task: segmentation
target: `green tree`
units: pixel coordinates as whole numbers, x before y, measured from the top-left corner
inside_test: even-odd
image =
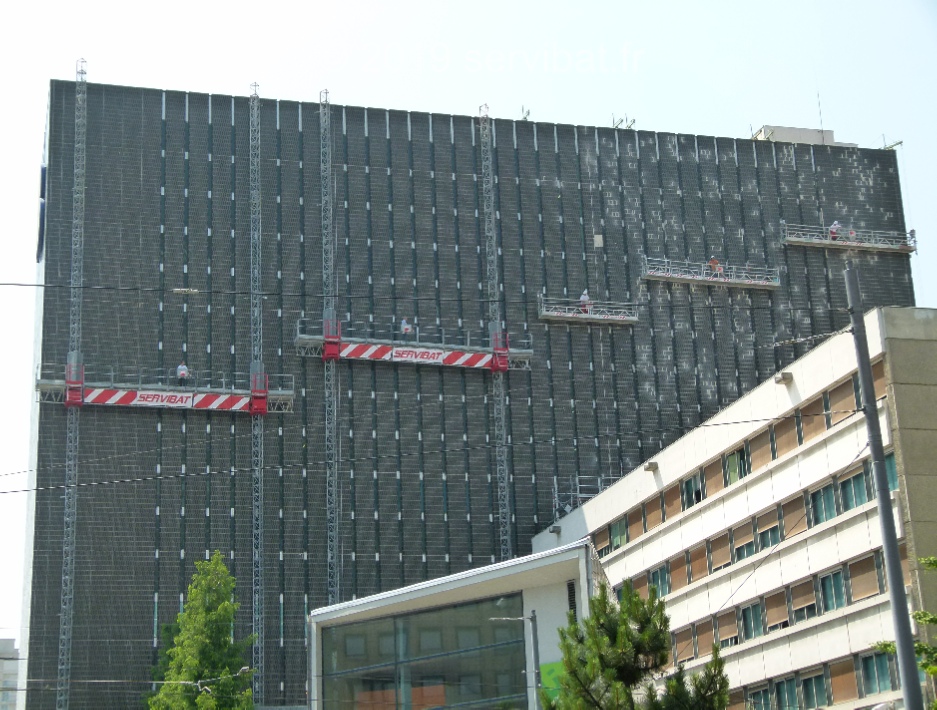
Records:
[[[937,645],[928,644],[924,642],[915,642],[915,651],[918,657],[919,666],[928,676],[937,677]],[[937,615],[926,610],[912,612],[911,616],[918,624],[937,627]],[[937,570],[937,557],[930,557],[918,558],[923,568],[930,570]],[[876,649],[886,653],[896,654],[896,647],[894,642],[881,642],[875,645]],[[931,706],[931,710],[937,710],[937,700]]]
[[[616,604],[604,585],[589,603],[589,616],[578,624],[571,613],[569,626],[559,630],[564,673],[560,678],[560,688],[553,699],[542,691],[541,698],[545,707],[561,710],[718,710],[724,710],[728,703],[728,680],[717,648],[702,672],[692,677],[688,683],[681,665],[667,681],[662,693],[658,693],[653,681],[662,675],[668,662],[670,646],[669,622],[663,602],[652,587],[648,600],[644,600],[629,585],[623,589],[620,603]]]
[[[239,604],[233,601],[235,581],[228,571],[220,552],[216,551],[209,561],[196,561],[196,571],[190,584],[184,609],[177,617],[178,630],[171,648],[167,651],[168,667],[156,670],[163,673],[164,681],[158,693],[147,700],[151,710],[252,710],[253,704],[250,682],[252,673],[245,662],[246,651],[253,642],[253,636],[236,643],[232,637],[233,623]]]

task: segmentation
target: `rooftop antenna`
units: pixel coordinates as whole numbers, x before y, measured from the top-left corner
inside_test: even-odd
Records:
[[[887,144],[884,133],[882,136],[883,140],[883,150],[893,150],[897,147],[903,145],[903,141],[899,140]]]
[[[819,89],[817,89],[818,112],[819,116],[821,135],[821,143],[825,146],[825,134],[823,125],[822,112],[822,106],[821,102]]]
[[[529,109],[525,109],[525,108],[522,104],[521,113],[521,117],[523,121],[527,121],[529,119],[530,111]]]
[[[614,130],[620,127],[624,124],[624,129],[626,130],[631,129],[634,125],[636,119],[632,119],[628,120],[627,113],[624,118],[620,118],[616,120],[614,113],[612,115],[612,126]]]

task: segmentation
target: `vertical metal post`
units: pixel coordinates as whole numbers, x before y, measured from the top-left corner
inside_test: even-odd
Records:
[[[536,611],[532,610],[529,619],[531,623],[531,639],[533,656],[534,674],[535,710],[541,710],[541,705],[540,695],[541,685],[540,658],[539,653],[538,626]]]
[[[264,463],[264,421],[262,415],[255,414],[251,419],[252,449],[252,626],[256,638],[253,648],[253,669],[252,689],[254,703],[261,706],[264,702],[264,591],[263,568],[264,544],[264,493],[263,489]],[[262,355],[262,291],[261,268],[261,193],[259,169],[260,158],[259,105],[258,86],[255,82],[250,99],[250,112],[249,135],[250,143],[249,168],[250,222],[250,278],[251,376],[261,376],[263,372]]]
[[[338,535],[339,517],[338,510],[337,391],[338,386],[335,359],[323,359],[324,428],[326,476],[327,534],[327,589],[329,605],[339,602],[339,550]],[[320,157],[322,236],[323,312],[323,328],[327,322],[335,322],[336,283],[334,271],[335,237],[332,224],[332,182],[330,105],[327,89],[320,92]]]
[[[486,263],[489,333],[492,347],[496,344],[495,338],[502,336],[503,331],[500,304],[500,290],[501,282],[498,265],[498,250],[495,223],[493,186],[491,132],[487,105],[482,105],[479,118],[482,169],[483,205],[486,251]],[[502,560],[510,559],[512,555],[511,516],[509,473],[507,463],[506,422],[506,395],[503,371],[491,370],[492,388],[496,476],[498,495],[500,554]]]
[[[886,577],[891,599],[891,610],[895,633],[895,639],[904,706],[909,710],[923,709],[923,701],[915,651],[900,561],[894,518],[889,490],[877,407],[875,399],[873,379],[857,274],[851,262],[847,261],[845,275],[848,305],[856,351],[862,404],[866,420],[879,517],[881,526]]]
[[[67,409],[64,494],[62,579],[56,698],[56,710],[68,710],[70,696],[70,670],[73,617],[76,535],[76,523],[80,406],[72,406]],[[76,68],[73,206],[72,225],[68,364],[81,372],[82,291],[83,279],[83,237],[85,206],[86,133],[87,121],[87,92],[85,60],[79,59]]]

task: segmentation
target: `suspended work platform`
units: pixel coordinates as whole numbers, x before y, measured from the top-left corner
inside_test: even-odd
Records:
[[[188,375],[180,381],[175,368],[168,370],[151,369],[89,368],[46,364],[41,366],[36,386],[40,402],[60,402],[70,406],[90,405],[184,409],[238,412],[255,415],[270,412],[293,412],[294,376],[290,374],[268,375],[261,373],[223,373],[189,370]]]
[[[328,360],[367,360],[379,362],[454,367],[500,371],[511,369],[530,369],[530,361],[533,356],[532,342],[529,337],[519,347],[509,341],[506,333],[499,333],[493,338],[481,332],[474,335],[465,331],[449,335],[442,329],[421,329],[415,326],[405,333],[395,329],[380,330],[346,323],[331,323],[323,333],[322,320],[299,319],[294,341],[299,357],[322,357]]]
[[[579,300],[551,298],[540,295],[538,299],[538,317],[542,320],[594,323],[613,325],[626,325],[638,322],[638,304],[597,301],[589,301],[584,303]]]
[[[773,289],[780,287],[780,271],[776,268],[741,266],[709,262],[700,263],[643,257],[642,277],[646,279],[702,285],[715,285],[740,288]]]
[[[914,229],[907,233],[892,231],[860,230],[844,227],[833,229],[828,227],[791,224],[781,221],[782,240],[786,244],[832,248],[907,253],[916,252],[916,235]]]

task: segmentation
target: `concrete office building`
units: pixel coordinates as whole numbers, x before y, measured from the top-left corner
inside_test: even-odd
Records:
[[[902,707],[895,660],[872,649],[875,642],[894,638],[881,549],[881,532],[871,476],[865,419],[859,410],[856,360],[852,335],[845,332],[829,339],[562,520],[557,533],[543,532],[533,540],[535,551],[590,535],[610,581],[618,587],[630,582],[645,595],[653,585],[665,598],[673,635],[673,657],[692,671],[704,664],[715,641],[722,647],[733,692],[732,708],[864,708],[891,701]],[[870,310],[866,319],[889,481],[910,605],[915,609],[937,609],[937,580],[916,561],[937,551],[937,472],[932,451],[937,424],[932,403],[937,392],[937,311],[909,307]]]
[[[841,267],[850,253],[861,268],[867,304],[913,306],[907,235],[894,152],[492,119],[303,102],[91,84],[78,82],[52,81],[38,259],[45,285],[39,326],[36,479],[28,650],[30,679],[59,678],[59,688],[30,681],[29,706],[50,707],[65,692],[72,708],[123,707],[136,702],[157,656],[160,627],[176,618],[195,561],[220,548],[238,579],[238,636],[257,631],[258,698],[267,706],[295,705],[306,700],[305,615],[310,609],[452,574],[529,552],[530,538],[809,350],[816,337],[846,324]],[[826,230],[833,219],[847,227],[835,240]]]

